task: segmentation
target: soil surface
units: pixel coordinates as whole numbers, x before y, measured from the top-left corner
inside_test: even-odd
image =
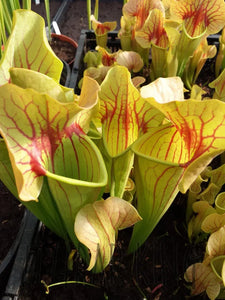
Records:
[[[0,183],[0,187],[1,191],[0,196],[0,208],[1,206],[0,215],[0,235],[1,239],[0,256],[0,264],[8,252],[9,247],[11,246],[15,239],[18,231],[20,222],[23,216],[24,209],[23,207],[18,200],[13,197],[9,191],[5,188],[1,182]]]
[[[88,29],[88,22],[86,4],[86,0],[74,0],[72,1],[68,0],[70,3],[67,11],[58,24],[61,34],[66,35],[73,39],[77,42],[79,42],[80,34],[82,29]],[[112,21],[117,21],[117,28],[114,30],[119,30],[120,26],[120,20],[122,13],[123,0],[99,0],[99,16],[98,20],[101,22]],[[51,17],[53,18],[59,7],[62,1],[54,1],[50,0],[50,7]],[[43,2],[38,5],[33,4],[32,9],[43,16],[45,19],[45,7]],[[94,1],[92,0],[92,13],[94,13]]]
[[[73,42],[71,42],[68,40],[62,40],[58,38],[58,35],[51,37],[50,45],[57,56],[63,61],[64,61],[69,64],[72,64],[75,58],[76,50],[78,45],[71,40]]]
[[[86,5],[86,1],[82,0],[76,0],[71,3],[63,21],[59,26],[60,26],[62,33],[67,35],[71,37],[78,42],[79,42],[80,33],[82,29],[88,29],[88,23]],[[99,16],[98,20],[102,23],[108,21],[117,21],[117,28],[114,30],[119,30],[120,26],[120,20],[122,12],[123,0],[99,0]],[[94,11],[94,3],[92,0],[92,14]]]
[[[19,234],[20,227],[22,223],[22,219],[24,215],[24,207],[20,203],[6,188],[0,180],[0,244],[1,242],[0,249],[0,264],[1,268],[0,279],[0,299],[2,295],[3,296],[6,283],[9,276],[10,269],[12,265],[13,259],[14,258],[21,234]]]
[[[19,225],[24,213],[24,208],[17,199],[15,199],[12,195],[2,183],[0,180],[0,208],[1,206],[0,213],[0,237],[1,242],[0,253],[0,264],[8,252],[8,250],[12,244],[15,240],[17,233],[19,229]]]
[[[33,246],[32,252],[33,256],[33,263],[27,271],[22,289],[21,288],[20,300],[77,300],[85,300],[89,299],[98,300],[108,299],[113,300],[139,300],[146,299],[153,300],[184,299],[189,293],[188,284],[183,280],[183,275],[187,267],[194,262],[201,261],[205,244],[200,242],[197,247],[193,245],[189,244],[186,232],[185,224],[183,224],[185,207],[185,199],[183,195],[178,195],[175,202],[160,222],[152,234],[142,247],[138,249],[136,253],[127,256],[126,252],[131,232],[131,228],[120,232],[112,260],[107,268],[101,274],[96,274],[86,271],[87,265],[82,261],[77,252],[74,257],[73,270],[69,271],[67,267],[67,262],[68,254],[64,242],[60,240],[53,234],[44,227],[42,227]],[[77,281],[74,283],[60,284],[49,288],[49,295],[46,294],[46,289],[41,281],[42,279],[47,285],[55,283],[62,283],[66,281]],[[208,299],[200,296],[197,299]]]

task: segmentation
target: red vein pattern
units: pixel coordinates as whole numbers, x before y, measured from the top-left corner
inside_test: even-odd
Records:
[[[164,8],[161,2],[162,1],[156,0],[130,0],[124,5],[123,10],[123,15],[130,17],[134,17],[135,19],[134,26],[134,30],[140,30],[143,26],[148,16],[150,10],[151,10],[155,8],[159,9],[164,12]]]
[[[31,11],[25,11],[21,10],[16,12],[15,17],[16,22],[9,40],[8,44],[6,48],[6,54],[2,61],[0,68],[0,85],[10,81],[9,80],[10,76],[8,71],[10,67],[16,67],[30,69],[40,72],[59,81],[61,72],[63,66],[61,61],[56,57],[54,53],[51,49],[48,43],[46,36],[43,35],[45,26],[43,19],[38,15]],[[25,21],[30,26],[23,26]]]
[[[12,161],[14,173],[16,169],[24,178],[26,183],[22,188],[31,190],[29,186],[35,187],[33,196],[28,193],[31,198],[26,200],[36,199],[39,194],[42,180],[40,176],[45,175],[48,168],[54,172],[54,156],[58,147],[62,142],[62,138],[69,134],[78,134],[80,130],[66,130],[67,125],[72,116],[78,111],[77,105],[73,104],[64,105],[53,99],[47,96],[39,94],[31,90],[24,90],[11,84],[1,86],[0,103],[0,127],[1,133],[5,139],[9,150],[14,157]],[[22,185],[20,180],[16,183]]]
[[[145,100],[141,98],[139,91],[132,85],[130,78],[130,74],[125,67],[118,66],[112,69],[108,72],[107,79],[102,83],[101,90],[99,93],[100,103],[100,116],[103,128],[103,138],[109,153],[112,157],[118,155],[127,150],[138,137],[140,135],[159,125],[164,117],[162,114]]]
[[[216,33],[221,29],[222,29],[225,24],[225,5],[223,0],[186,0],[182,1],[171,1],[171,10],[172,16],[174,15],[178,17],[184,21],[185,27],[189,35],[193,37],[200,35],[207,29],[207,34],[212,34]]]
[[[150,102],[162,111],[171,122],[153,129],[148,133],[144,135],[135,142],[131,149],[136,153],[135,166],[135,179],[137,191],[138,205],[138,210],[143,219],[143,221],[135,225],[134,232],[131,240],[130,249],[133,250],[137,248],[137,243],[142,244],[154,228],[160,219],[172,202],[178,191],[186,192],[191,184],[214,157],[221,153],[225,150],[225,103],[217,100],[205,100],[203,101],[191,100],[180,102],[173,102],[165,104],[160,104],[156,102]]]
[[[146,45],[146,47],[150,47],[150,43],[152,43],[159,47],[164,48],[170,47],[169,46],[169,40],[166,32],[164,28],[164,18],[163,14],[160,10],[154,9],[149,15],[149,16],[146,21],[145,24],[140,31],[137,31],[135,36],[137,40],[142,46],[143,43],[143,46]]]

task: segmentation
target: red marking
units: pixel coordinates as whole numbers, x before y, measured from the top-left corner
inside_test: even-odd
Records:
[[[152,9],[155,7],[151,7],[152,5],[152,1],[146,0],[142,1],[139,1],[138,4],[136,12],[133,14],[136,18],[135,30],[140,30],[143,26],[149,14],[150,8]]]
[[[105,25],[100,23],[100,24],[97,25],[96,32],[98,35],[103,35],[107,33],[109,31],[110,31],[111,28],[109,26],[105,26]]]
[[[163,19],[162,14],[152,14],[151,17],[151,21],[149,22],[149,26],[147,27],[146,28],[144,32],[146,36],[146,40],[149,42],[151,42],[160,47],[166,48],[168,45],[168,39],[167,34],[163,26]],[[153,27],[150,26],[154,25],[153,26]]]
[[[113,65],[116,60],[114,56],[107,54],[109,53],[104,53],[102,56],[102,64],[105,66],[109,66]]]
[[[191,30],[188,33],[192,36],[196,35],[194,34],[198,34],[200,33],[195,30],[201,27],[202,27],[203,30],[209,26],[214,22],[217,22],[218,19],[221,19],[220,14],[219,12],[221,7],[218,3],[218,1],[214,1],[210,0],[206,1],[200,1],[198,0],[196,4],[193,0],[192,5],[185,7],[181,7],[183,8],[179,11],[183,19],[186,23],[186,29],[187,27]]]
[[[67,137],[71,137],[74,134],[78,135],[76,136],[85,135],[85,133],[82,129],[79,124],[75,123],[73,123],[73,124],[66,128],[65,129],[63,133],[63,134],[65,133]]]
[[[142,28],[149,14],[149,12],[150,11],[146,10],[146,8],[142,6],[141,8],[140,6],[136,14],[137,18],[137,22],[135,28],[137,30]]]
[[[162,282],[161,284],[158,284],[151,292],[152,294],[156,292],[157,290],[162,288],[163,286]]]
[[[157,178],[155,182],[154,187],[152,193],[153,201],[151,211],[151,213],[155,212],[156,200],[157,199],[157,205],[157,206],[160,210],[160,215],[168,203],[168,201],[166,202],[162,202],[165,200],[165,196],[166,194],[166,199],[170,200],[176,189],[183,175],[185,169],[183,169],[182,175],[181,173],[178,179],[177,177],[177,182],[173,187],[169,194],[167,193],[170,191],[166,190],[170,187],[170,181],[175,179],[173,178],[177,176],[176,174],[177,169],[172,166],[163,170],[161,174],[159,175],[153,174],[153,178]],[[167,182],[166,181],[166,185],[163,186],[163,192],[160,191],[162,191],[162,187],[161,180],[163,180],[163,178],[166,178]],[[160,198],[159,200],[157,195],[161,195],[161,200]],[[169,178],[167,173],[167,171],[168,173],[169,171],[170,175]],[[157,163],[155,167],[156,169],[157,167]],[[170,173],[170,170],[174,171]],[[150,173],[150,178],[152,177]],[[146,176],[147,180],[149,179]],[[147,176],[147,175],[148,174],[144,175]]]
[[[177,131],[175,131],[171,137],[170,140],[168,147],[166,152],[165,157],[164,159],[167,160],[171,147],[171,146],[174,142],[174,140],[177,136]]]
[[[57,184],[59,188],[64,194],[63,200],[64,199],[67,201],[63,201],[63,207],[64,205],[66,210],[67,209],[69,210],[69,216],[68,214],[67,212],[64,216],[68,222],[68,219],[70,219],[71,225],[74,221],[74,212],[70,202],[70,197],[68,197],[68,194],[63,186],[63,185],[60,181],[56,181]],[[82,194],[78,191],[80,190],[76,188],[76,192],[79,193],[79,199],[82,199]],[[81,200],[81,203],[83,203],[83,200]],[[67,203],[67,207],[66,206]]]
[[[46,175],[46,171],[41,165],[38,161],[37,158],[34,157],[30,155],[31,158],[30,161],[31,170],[38,176],[42,176]]]

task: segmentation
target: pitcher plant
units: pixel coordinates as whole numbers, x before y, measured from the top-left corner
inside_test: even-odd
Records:
[[[132,226],[132,232],[127,250],[130,254],[144,243],[173,202],[179,192],[189,195],[186,218],[190,240],[194,240],[201,231],[210,234],[205,259],[193,278],[193,266],[185,274],[187,281],[197,282],[199,277],[209,274],[208,280],[216,287],[216,293],[208,293],[213,298],[224,280],[224,252],[219,250],[214,256],[212,244],[216,242],[215,233],[223,241],[224,219],[217,217],[214,228],[208,229],[205,219],[219,213],[224,201],[215,200],[224,183],[224,162],[214,171],[209,166],[215,157],[223,156],[225,148],[225,133],[224,72],[220,69],[220,76],[210,83],[215,90],[213,98],[203,98],[203,89],[194,83],[207,58],[213,58],[217,49],[208,45],[207,36],[222,29],[225,24],[225,5],[222,0],[206,1],[149,1],[129,0],[123,7],[123,30],[119,33],[120,39],[125,34],[131,48],[111,53],[109,49],[98,45],[96,52],[85,57],[89,67],[84,73],[80,95],[73,94],[75,90],[59,85],[62,63],[51,50],[46,37],[43,18],[30,11],[20,10],[14,12],[13,28],[0,63],[0,148],[0,178],[13,194],[50,229],[65,240],[68,246],[72,243],[86,261],[88,270],[100,272],[108,265],[112,257],[119,230]],[[150,83],[138,75],[150,63]],[[207,188],[202,191],[201,186],[202,181],[208,182]],[[193,288],[193,295],[202,290],[202,286],[198,291]],[[31,26],[24,28],[24,22],[28,22]]]

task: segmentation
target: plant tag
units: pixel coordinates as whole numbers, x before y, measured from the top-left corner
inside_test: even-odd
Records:
[[[58,25],[56,21],[53,21],[52,24],[54,30],[56,34],[61,34],[60,30],[59,29]]]

